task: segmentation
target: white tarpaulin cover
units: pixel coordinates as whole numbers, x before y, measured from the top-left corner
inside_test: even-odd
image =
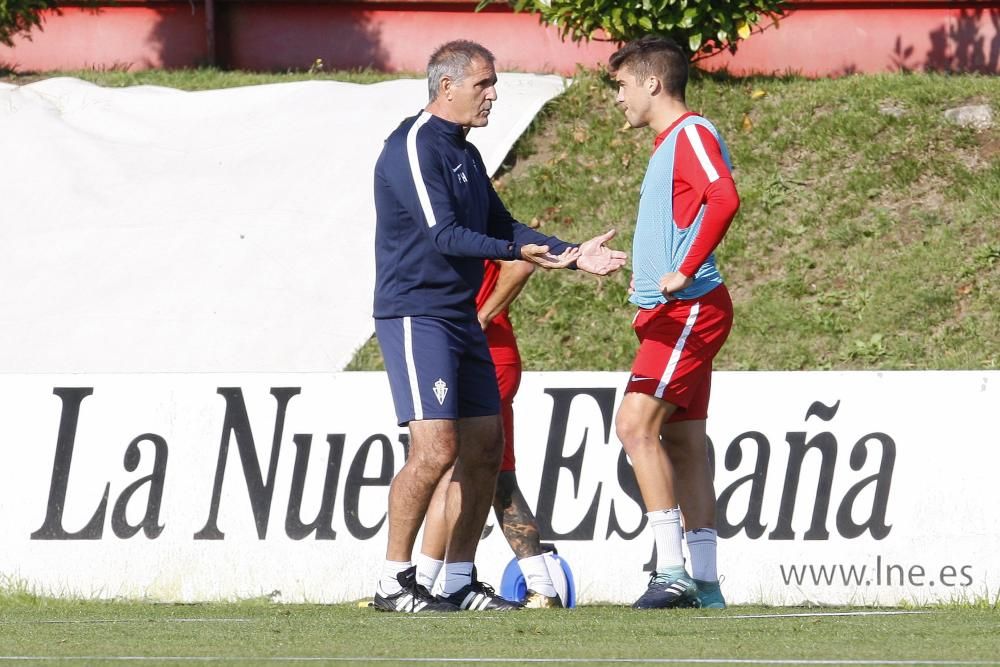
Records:
[[[70,78],[56,78],[22,86],[0,84],[0,311],[0,372],[305,372],[340,370],[372,332],[371,301],[374,281],[372,171],[384,139],[405,117],[416,114],[426,103],[426,81],[410,79],[368,85],[312,81],[197,92],[145,86],[111,90]],[[500,74],[497,103],[489,125],[470,134],[492,174],[540,108],[564,89],[564,80],[556,76]]]

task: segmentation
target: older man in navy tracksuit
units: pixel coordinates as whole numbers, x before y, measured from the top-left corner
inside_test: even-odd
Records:
[[[494,57],[486,48],[472,42],[455,41],[437,48],[428,65],[429,104],[421,113],[404,121],[388,138],[375,168],[376,238],[376,279],[374,317],[399,423],[410,427],[410,457],[391,483],[388,513],[389,532],[386,559],[374,598],[376,610],[409,612],[518,609],[475,578],[472,563],[493,495],[503,444],[496,379],[486,339],[478,322],[475,301],[483,276],[483,259],[522,259],[546,268],[577,268],[603,276],[623,266],[626,254],[605,247],[614,230],[577,246],[539,233],[514,220],[495,193],[478,150],[465,139],[468,128],[485,126],[496,95]],[[433,492],[453,465],[452,475],[443,490],[450,534],[443,573],[443,594],[437,599],[416,582],[410,554]]]

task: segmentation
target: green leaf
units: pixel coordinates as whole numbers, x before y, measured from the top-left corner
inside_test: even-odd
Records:
[[[622,22],[622,9],[619,7],[615,7],[611,13],[611,22],[614,29],[619,35],[625,32],[625,28]]]
[[[684,13],[681,19],[677,24],[680,27],[686,29],[692,28],[697,17],[697,9],[689,8]]]
[[[728,46],[733,50],[739,41],[738,34],[761,21],[765,17],[772,19],[783,13],[782,0],[506,0],[517,11],[526,11],[538,14],[544,22],[557,26],[561,35],[571,37],[576,41],[589,39],[595,30],[601,27],[612,41],[626,41],[646,33],[655,32],[668,35],[686,47],[693,56],[700,51],[711,52]],[[478,11],[487,5],[487,0],[476,0]],[[56,0],[19,0],[24,1],[52,2]]]

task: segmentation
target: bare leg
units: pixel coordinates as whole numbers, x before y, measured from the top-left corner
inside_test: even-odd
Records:
[[[684,568],[682,545],[683,536],[680,513],[676,511],[679,491],[686,489],[680,471],[675,470],[661,437],[661,431],[677,406],[646,394],[626,393],[616,418],[616,432],[632,462],[636,477],[646,508],[657,551],[657,570],[651,578],[647,589],[632,606],[639,609],[655,609],[689,605],[696,602],[697,588]]]
[[[678,504],[674,488],[674,477],[671,462],[660,440],[662,426],[676,409],[674,405],[651,396],[632,392],[625,395],[616,417],[616,433],[631,461],[647,512],[673,508]]]
[[[500,472],[494,499],[494,511],[506,539],[517,559],[527,587],[527,594],[522,603],[529,608],[562,608],[566,602],[561,595],[543,555],[537,522],[517,483],[516,473],[512,470]]]
[[[677,493],[686,526],[686,537],[691,557],[692,576],[698,581],[700,602],[703,606],[725,608],[725,601],[718,586],[717,555],[717,535],[715,531],[716,498],[707,451],[706,423],[703,419],[673,423],[664,425],[662,436],[670,459],[676,473]]]
[[[388,502],[388,540],[386,558],[391,561],[410,561],[415,540],[436,487],[455,460],[458,452],[458,429],[455,420],[424,420],[410,422],[410,456],[391,484]]]
[[[450,468],[436,487],[426,514],[420,551],[423,554],[438,560],[443,560],[445,556],[448,540],[446,513],[446,496],[452,473]]]
[[[520,609],[521,605],[505,600],[479,581],[472,568],[476,553],[494,493],[503,447],[501,421],[498,414],[486,417],[463,418],[458,421],[459,449],[445,498],[448,542],[445,558],[442,592],[445,600],[463,609],[482,611],[510,611]]]
[[[693,420],[664,424],[662,430],[662,435],[668,457],[675,473],[676,496],[678,500],[684,517],[685,527],[688,531],[703,528],[715,528],[716,499],[708,457],[707,446],[706,420]]]
[[[463,418],[458,420],[458,452],[446,498],[446,519],[450,536],[445,561],[450,562],[473,562],[477,548],[494,493],[503,447],[502,427],[499,415],[483,417]]]
[[[500,473],[493,502],[494,513],[506,539],[515,555],[519,559],[540,555],[542,552],[537,522],[517,484],[516,476],[513,471],[504,471]]]

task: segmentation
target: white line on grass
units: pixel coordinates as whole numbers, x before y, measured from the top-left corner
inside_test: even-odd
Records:
[[[430,619],[453,618],[452,614],[456,612],[448,612],[436,614],[425,612],[420,613],[403,613],[390,617],[394,619],[398,618],[401,621],[420,621]],[[475,621],[486,620],[499,620],[509,618],[509,612],[503,612],[491,615],[480,612],[475,612]]]
[[[161,619],[93,619],[71,620],[34,620],[12,621],[0,621],[0,625],[50,624],[91,624],[154,623],[164,622],[169,623],[207,623],[220,622],[235,623],[250,622],[254,619],[238,618],[169,618]]]
[[[930,611],[884,610],[886,611],[863,611],[841,612],[817,612],[795,613],[762,614],[748,615],[720,615],[700,616],[694,617],[698,619],[751,619],[774,618],[796,618],[803,617],[868,616],[897,615],[930,614],[936,612]]]
[[[142,624],[163,622],[168,623],[251,623],[255,619],[243,618],[162,618],[160,619],[94,619],[72,620],[44,620],[0,621],[0,625],[55,624]],[[854,616],[903,615],[936,613],[932,611],[915,611],[897,610],[891,611],[820,612],[784,614],[734,615],[716,615],[696,616],[695,619],[711,619],[715,620],[780,618]],[[431,620],[450,617],[446,614],[401,614],[396,617],[405,620]],[[478,615],[477,620],[506,618],[500,615]]]
[[[685,658],[468,658],[430,657],[395,658],[391,657],[293,656],[53,656],[37,655],[33,656],[0,656],[0,662],[11,661],[47,661],[80,662],[112,661],[207,662],[242,663],[250,661],[260,663],[330,662],[373,663],[464,663],[509,664],[541,663],[552,664],[729,664],[752,665],[779,664],[784,665],[855,665],[944,666],[948,665],[963,666],[996,665],[997,661],[965,660],[907,660],[787,659]]]

